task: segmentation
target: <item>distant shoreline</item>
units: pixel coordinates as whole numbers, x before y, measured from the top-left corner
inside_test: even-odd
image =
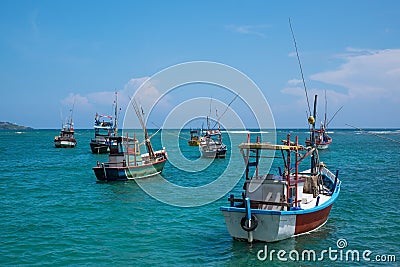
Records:
[[[21,126],[13,123],[7,122],[0,122],[0,130],[33,130],[33,128],[25,126]]]

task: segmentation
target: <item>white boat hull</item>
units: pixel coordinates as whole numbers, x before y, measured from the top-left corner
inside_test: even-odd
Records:
[[[340,191],[340,182],[336,188],[335,192],[319,205],[311,208],[302,210],[284,211],[256,209],[251,208],[251,214],[255,216],[258,222],[257,226],[254,230],[249,232],[244,230],[241,223],[243,217],[246,217],[246,209],[242,207],[220,207],[229,233],[234,239],[243,240],[248,240],[250,232],[252,236],[252,240],[267,242],[273,242],[289,238],[298,235],[304,234],[315,230],[324,225],[328,218],[333,204],[338,196]]]
[[[55,147],[62,148],[72,148],[76,146],[76,140],[75,142],[71,141],[61,140],[63,141],[55,141]]]
[[[317,147],[319,150],[324,150],[329,148],[329,144],[318,144]]]
[[[258,219],[258,225],[256,229],[252,232],[254,241],[255,240],[268,242],[272,242],[289,238],[293,236],[295,232],[296,220],[296,216],[294,215],[281,216],[280,214],[258,214],[260,215],[255,215]],[[229,234],[235,239],[244,240],[248,240],[248,232],[242,229],[241,224],[241,219],[245,216],[245,212],[236,212],[222,211]]]

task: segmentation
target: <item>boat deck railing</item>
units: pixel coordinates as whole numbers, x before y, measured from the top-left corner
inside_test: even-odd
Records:
[[[328,177],[333,181],[334,181],[336,177],[330,170],[325,167],[321,167],[320,170],[321,174],[322,174]]]

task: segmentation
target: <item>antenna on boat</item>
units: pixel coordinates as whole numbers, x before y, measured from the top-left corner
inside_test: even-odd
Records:
[[[302,78],[304,89],[305,91],[308,108],[308,110],[311,117],[311,109],[310,107],[308,95],[305,81],[304,77],[301,63],[298,51],[297,44],[295,38],[294,32],[292,27],[290,17],[289,19],[289,23],[293,39],[295,48],[298,61]]]
[[[210,125],[209,118],[211,115],[211,109],[212,97],[210,97],[209,113],[209,115],[207,117],[207,127],[209,131],[210,129]]]
[[[69,123],[71,128],[72,126],[72,120],[74,108],[76,100],[76,98],[74,98],[74,100],[73,105],[71,110],[70,108],[70,122]]]
[[[118,134],[118,110],[117,95],[117,91],[115,91],[115,98],[114,103],[115,107],[114,116],[114,136],[117,136]]]
[[[359,130],[366,133],[377,137],[383,139],[399,144],[400,144],[400,141],[390,138],[381,136],[377,134],[372,133],[364,130],[358,127],[347,124],[346,125]]]

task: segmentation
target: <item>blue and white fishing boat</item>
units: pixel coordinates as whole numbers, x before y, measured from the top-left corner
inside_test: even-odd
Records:
[[[96,166],[92,168],[98,181],[112,181],[131,180],[151,177],[161,173],[168,158],[165,148],[154,152],[149,135],[142,116],[136,103],[137,102],[133,102],[134,108],[144,132],[144,144],[146,147],[148,153],[141,154],[140,149],[140,144],[136,137],[130,139],[127,134],[125,137],[118,136],[109,138],[109,144],[110,148],[109,161],[103,163],[97,162]]]
[[[239,147],[246,165],[246,178],[244,183],[243,192],[240,198],[235,198],[233,194],[229,197],[230,205],[221,207],[228,231],[233,238],[239,240],[273,242],[314,231],[325,224],[332,208],[339,195],[341,182],[338,178],[338,170],[334,175],[319,158],[314,135],[312,133],[312,144],[310,148],[299,145],[297,135],[294,142],[290,142],[290,134],[287,135],[287,140],[281,145],[260,142],[259,138],[252,142],[249,134],[247,142],[240,144]],[[280,151],[282,156],[283,168],[279,168],[279,175],[272,172],[265,174],[258,174],[263,150]],[[310,158],[311,168],[303,171],[299,171],[299,165],[306,158]],[[316,123],[311,115],[309,121]],[[253,176],[250,172],[251,168],[255,169]]]

